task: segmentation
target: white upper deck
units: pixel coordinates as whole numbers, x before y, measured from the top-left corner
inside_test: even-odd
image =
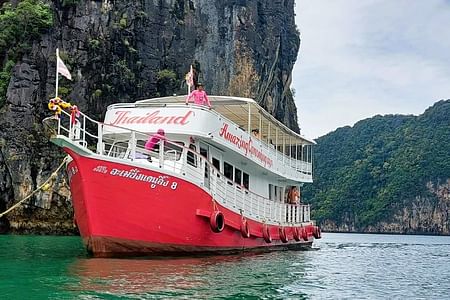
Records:
[[[162,128],[168,133],[193,136],[202,138],[221,149],[226,148],[250,160],[271,172],[290,180],[305,182],[312,182],[312,154],[311,147],[315,142],[293,131],[277,120],[254,101],[248,98],[221,96],[208,96],[212,105],[212,111],[204,106],[192,104],[185,105],[186,96],[172,96],[138,101],[134,103],[122,103],[110,105],[107,111],[104,123],[127,128],[145,133],[152,133]],[[126,132],[117,127],[106,127],[103,134],[117,137]],[[254,129],[260,130],[258,136],[251,134]]]
[[[259,129],[262,139],[275,144],[275,138],[277,138],[277,144],[289,143],[290,139],[296,140],[298,144],[315,144],[314,140],[306,138],[290,129],[270,114],[253,100],[249,98],[225,96],[208,96],[212,105],[213,110],[217,112],[249,133],[253,129]],[[108,107],[108,111],[113,110],[135,108],[167,107],[173,104],[184,104],[187,96],[174,96],[155,98],[137,101],[134,103],[123,103],[113,104]],[[115,120],[109,114],[105,119],[105,124]]]

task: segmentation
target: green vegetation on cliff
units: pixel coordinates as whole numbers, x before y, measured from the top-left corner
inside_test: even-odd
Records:
[[[426,187],[428,182],[437,183],[450,179],[450,100],[437,102],[420,116],[406,116],[398,115],[378,116],[358,122],[352,127],[344,127],[317,139],[318,144],[315,148],[315,184],[304,188],[304,199],[314,206],[314,216],[319,222],[329,220],[339,225],[347,224],[361,230],[380,221],[388,221],[395,212],[411,203],[417,196],[427,196],[428,191]]]
[[[11,75],[12,68],[17,61],[22,58],[23,54],[27,52],[31,49],[31,41],[39,38],[42,33],[52,27],[53,21],[52,11],[49,5],[40,0],[22,0],[15,6],[7,2],[0,8],[0,108],[3,104],[6,97],[6,92]]]

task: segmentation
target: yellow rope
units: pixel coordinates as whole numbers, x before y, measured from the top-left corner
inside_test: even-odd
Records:
[[[50,181],[55,179],[60,169],[64,166],[66,162],[68,157],[65,157],[61,164],[59,166],[51,175],[45,182],[38,187],[30,194],[26,197],[18,202],[8,209],[2,213],[0,213],[0,218],[14,209],[20,205],[31,197],[39,191],[45,187],[49,188],[48,184]]]

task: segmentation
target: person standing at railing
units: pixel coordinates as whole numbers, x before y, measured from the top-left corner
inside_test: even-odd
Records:
[[[164,130],[162,129],[158,129],[157,133],[156,133],[149,137],[149,138],[143,147],[147,150],[153,152],[159,152],[160,145],[160,142],[166,139]]]
[[[202,83],[198,83],[197,85],[197,89],[190,93],[186,99],[185,104],[186,102],[186,106],[193,98],[193,102],[198,105],[203,105],[208,106],[211,110],[211,104],[208,98],[206,93],[203,88],[203,84]]]
[[[290,190],[288,194],[288,200],[287,198],[289,204],[300,204],[300,193],[297,187],[295,186],[293,186]]]
[[[297,215],[298,207],[300,204],[300,194],[299,190],[297,186],[292,186],[288,193],[287,202],[292,205],[289,209],[291,210],[291,216],[292,220],[289,221],[292,221],[297,222],[298,220]],[[287,220],[288,218],[288,214],[287,216]]]
[[[252,133],[252,136],[258,139],[260,139],[260,134],[259,129],[253,129],[251,133]]]
[[[269,141],[269,146],[273,149],[275,149],[276,148],[271,138]]]

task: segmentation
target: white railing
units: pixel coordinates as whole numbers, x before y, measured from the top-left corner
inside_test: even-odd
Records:
[[[126,128],[110,125],[95,121],[82,113],[76,121],[72,123],[70,114],[63,112],[58,121],[57,133],[69,139],[79,146],[93,153],[107,157],[126,160],[130,162],[144,164],[146,168],[171,172],[203,188],[210,193],[213,199],[225,207],[252,219],[270,224],[277,224],[285,226],[296,225],[310,221],[310,205],[293,205],[268,199],[250,191],[244,187],[227,178],[205,158],[196,152],[183,145],[166,140],[160,142],[159,151],[148,151],[135,142],[139,140],[147,140],[149,135],[144,133],[131,130]],[[102,133],[109,127],[120,128],[124,139],[117,139],[113,140]]]
[[[283,175],[297,177],[305,180],[312,179],[312,163],[301,160],[298,160],[282,153],[282,152],[278,151],[277,158],[277,166],[285,166],[277,169],[283,174]],[[286,165],[290,167],[289,169],[285,168]],[[276,151],[278,150],[273,150]]]

